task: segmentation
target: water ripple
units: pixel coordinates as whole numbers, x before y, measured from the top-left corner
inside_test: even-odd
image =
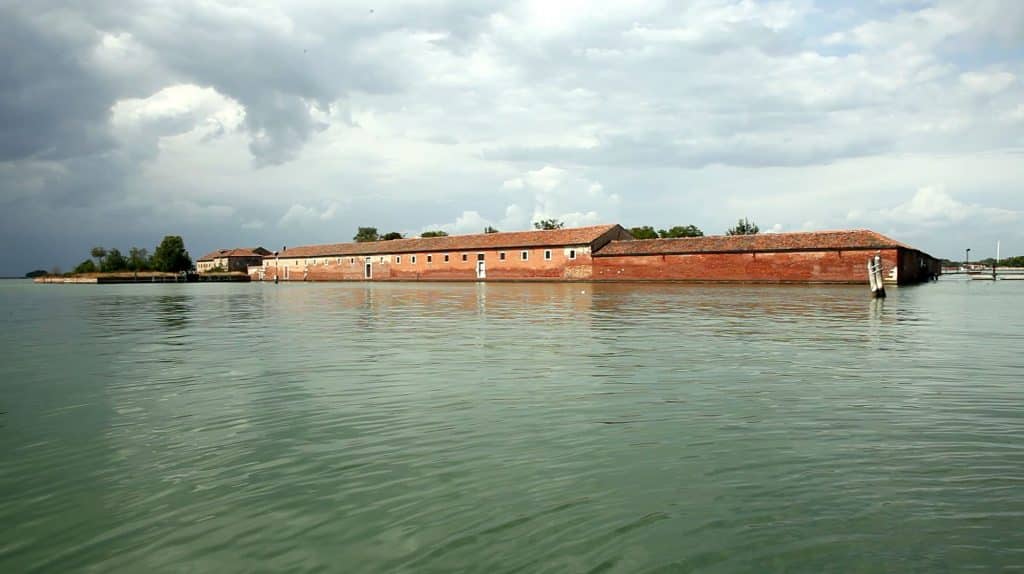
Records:
[[[862,288],[790,286],[544,285],[164,285],[45,288],[13,281],[0,287],[9,328],[1,333],[0,498],[0,569],[6,572],[107,571],[612,572],[1012,569],[1024,566],[1024,419],[1020,381],[1024,320],[1021,285],[990,285],[982,299],[970,284],[951,282],[895,290],[885,302],[868,300]]]

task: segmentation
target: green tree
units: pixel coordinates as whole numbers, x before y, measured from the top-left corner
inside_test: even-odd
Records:
[[[421,237],[425,238],[436,237],[444,237],[450,235],[446,232],[441,230],[435,230],[431,231],[422,232]]]
[[[25,275],[26,278],[33,278],[40,277],[48,275],[47,271],[39,269],[28,272]]]
[[[694,237],[700,237],[704,235],[700,229],[693,225],[688,225],[686,226],[675,226],[667,230],[659,230],[660,237],[665,238]]]
[[[640,227],[634,227],[629,230],[635,239],[655,239],[659,237],[658,232],[651,226],[644,226]]]
[[[143,248],[132,247],[129,251],[128,262],[128,269],[135,271],[145,271],[151,268],[150,258],[147,249]]]
[[[107,251],[104,247],[100,246],[96,246],[91,249],[90,253],[93,258],[96,259],[96,269],[100,268],[102,265],[102,259],[107,255]]]
[[[153,266],[156,270],[166,272],[177,272],[189,270],[192,266],[192,262],[190,256],[185,248],[183,239],[179,236],[165,236],[161,243],[157,247],[154,252],[152,259]]]
[[[750,221],[746,218],[738,219],[737,225],[725,231],[727,235],[753,235],[759,233],[759,227],[754,223]]]
[[[115,248],[111,248],[103,259],[100,268],[101,272],[114,272],[126,270],[128,267],[128,259],[123,256],[119,250]]]
[[[545,219],[533,222],[534,228],[540,230],[551,230],[560,229],[564,227],[564,223],[557,219],[551,218],[549,219]]]
[[[357,233],[353,238],[354,241],[359,242],[370,242],[377,241],[380,239],[377,228],[373,227],[358,227]]]
[[[404,237],[401,233],[393,231],[385,234],[379,238],[385,241],[401,239]]]
[[[73,272],[77,274],[80,273],[95,273],[98,269],[95,263],[90,259],[86,259],[74,268]]]
[[[492,226],[489,225],[484,228],[484,233],[487,234],[497,233],[500,231]]]

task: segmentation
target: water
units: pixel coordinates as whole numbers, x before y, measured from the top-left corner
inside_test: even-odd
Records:
[[[336,571],[353,572],[540,572],[993,571],[1024,567],[1024,283],[946,282],[891,290],[885,302],[869,300],[866,287],[525,284],[385,284],[40,286],[7,280],[0,292],[0,572]]]

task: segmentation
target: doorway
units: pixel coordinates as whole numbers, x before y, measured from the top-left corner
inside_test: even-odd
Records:
[[[485,260],[478,260],[476,264],[476,278],[479,280],[486,278]]]
[[[365,262],[364,265],[364,278],[367,279],[372,279],[372,264],[369,262]]]

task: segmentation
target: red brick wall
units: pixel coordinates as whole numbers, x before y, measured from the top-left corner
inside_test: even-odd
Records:
[[[583,249],[577,249],[576,260],[567,259],[566,248],[551,248],[552,260],[544,260],[544,249],[528,249],[528,261],[521,261],[521,249],[505,250],[506,260],[499,260],[499,250],[485,251],[486,280],[598,280],[630,280],[862,283],[867,283],[866,260],[878,251],[872,250],[656,255],[593,257]],[[466,252],[467,260],[462,260],[462,252],[450,252],[448,262],[443,261],[445,253],[429,253],[433,261],[427,262],[428,253],[417,253],[417,263],[412,263],[411,254],[402,254],[398,263],[395,256],[371,256],[372,280],[476,281],[476,252]],[[364,281],[364,256],[337,258],[318,258],[319,264],[304,266],[289,265],[288,281]],[[918,259],[910,251],[882,250],[883,272],[887,277],[894,266],[901,265],[899,283],[913,282],[918,276],[910,270],[919,266]],[[269,260],[264,279],[272,282],[277,270]],[[285,280],[282,268],[281,280]]]
[[[663,280],[698,281],[788,282],[867,283],[866,262],[877,251],[850,251],[732,253],[594,257],[593,280]],[[896,249],[882,251],[884,273],[888,273],[898,262]]]
[[[590,280],[592,260],[587,247],[563,247],[490,250],[481,251],[416,253],[416,263],[411,262],[413,254],[405,253],[398,255],[370,256],[373,280],[476,281],[477,254],[483,253],[487,280]],[[288,281],[363,281],[366,256],[318,258],[319,263],[306,266],[289,265]],[[268,261],[264,279],[272,282],[277,271],[272,261]],[[576,259],[569,259],[568,249],[576,250]],[[544,251],[551,250],[551,260],[545,260]],[[527,260],[522,260],[522,251],[528,252]],[[280,280],[285,280],[282,264]],[[505,253],[505,260],[500,259],[501,253]]]

